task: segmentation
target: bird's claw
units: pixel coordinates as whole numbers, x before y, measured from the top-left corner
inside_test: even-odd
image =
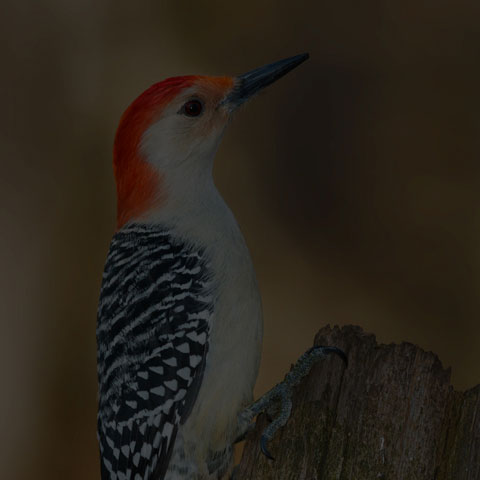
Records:
[[[346,366],[348,366],[348,358],[344,351],[336,347],[322,346],[315,346],[310,349],[310,351],[313,351],[317,349],[322,349],[322,353],[327,354],[328,354],[332,353],[337,355],[342,359]]]
[[[268,422],[270,423],[280,414],[282,407],[282,402],[276,399],[271,401],[269,405],[265,408],[264,413],[266,416]]]
[[[270,415],[272,405],[279,400],[280,406],[277,414],[263,432],[260,442],[261,451],[269,460],[275,460],[267,448],[267,442],[272,438],[279,428],[285,425],[290,416],[292,405],[292,390],[309,372],[314,363],[319,359],[333,353],[339,356],[345,363],[348,367],[348,359],[346,354],[340,349],[336,347],[322,346],[314,346],[302,355],[292,369],[286,376],[284,380],[269,391],[247,409],[245,411],[252,420],[255,415],[265,411]]]
[[[270,453],[267,448],[267,441],[268,441],[265,435],[262,435],[260,442],[261,450],[264,455],[269,459],[273,461],[274,460],[275,460],[273,456]]]
[[[268,397],[267,404],[264,408],[268,413],[271,413],[271,409],[277,399],[280,400],[280,405],[279,412],[268,427],[263,432],[260,443],[262,453],[269,459],[274,459],[267,448],[267,443],[274,435],[279,428],[285,425],[290,416],[292,405],[292,391],[293,387],[300,383],[301,379],[308,374],[315,361],[330,354],[337,354],[344,362],[348,367],[348,358],[344,351],[336,347],[322,346],[314,346],[301,356],[293,368],[287,375],[284,381],[279,384],[264,396]]]

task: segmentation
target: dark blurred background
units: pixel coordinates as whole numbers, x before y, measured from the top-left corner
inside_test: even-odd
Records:
[[[0,460],[2,477],[14,479],[99,479],[96,436],[95,314],[102,268],[115,220],[115,195],[111,164],[111,148],[118,119],[129,102],[152,83],[177,74],[235,74],[307,50],[312,58],[244,108],[229,128],[217,157],[216,180],[242,227],[252,253],[264,299],[265,339],[257,396],[281,379],[293,361],[311,344],[316,331],[324,324],[359,324],[385,342],[411,341],[439,354],[445,366],[451,366],[454,386],[462,390],[480,382],[479,346],[480,220],[478,187],[480,182],[480,3],[476,0],[389,1],[233,2],[45,0],[2,1],[0,19],[1,76],[0,179],[1,330],[0,359],[2,382]]]

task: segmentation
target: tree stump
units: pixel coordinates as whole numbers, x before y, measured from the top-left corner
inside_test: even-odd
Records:
[[[378,345],[374,336],[355,326],[335,327],[326,326],[315,336],[315,345],[337,346],[347,353],[349,361],[347,369],[339,356],[332,355],[316,364],[295,391],[291,418],[270,443],[268,448],[276,460],[267,460],[259,450],[260,434],[267,424],[266,415],[259,416],[255,430],[247,440],[236,478],[240,480],[338,480],[398,480],[480,480],[480,384],[464,393],[455,391],[450,384],[450,370],[444,368],[435,354],[425,351],[410,343]]]

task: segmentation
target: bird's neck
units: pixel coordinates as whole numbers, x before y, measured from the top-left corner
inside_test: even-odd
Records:
[[[201,170],[183,171],[181,173],[171,172],[165,179],[166,201],[147,215],[145,219],[146,223],[150,223],[162,225],[174,231],[179,235],[187,239],[197,239],[199,243],[207,246],[218,241],[218,237],[227,235],[234,237],[241,236],[237,223],[231,211],[218,191],[214,183],[211,170],[205,168]]]

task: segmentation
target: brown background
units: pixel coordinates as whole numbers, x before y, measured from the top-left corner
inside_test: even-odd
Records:
[[[3,479],[99,479],[96,438],[95,311],[103,263],[114,224],[115,201],[110,149],[119,116],[130,101],[149,85],[168,76],[180,74],[234,74],[307,50],[312,58],[242,110],[227,133],[217,157],[216,182],[238,218],[251,249],[264,300],[265,342],[257,396],[282,377],[296,357],[311,345],[314,333],[325,323],[359,324],[385,342],[409,340],[438,353],[446,366],[452,366],[455,386],[465,389],[480,381],[479,347],[480,225],[479,202],[480,98],[480,3],[476,1],[328,1],[312,2],[142,1],[2,0],[0,13],[1,85],[0,150],[1,252],[0,316],[1,413],[0,468]]]

